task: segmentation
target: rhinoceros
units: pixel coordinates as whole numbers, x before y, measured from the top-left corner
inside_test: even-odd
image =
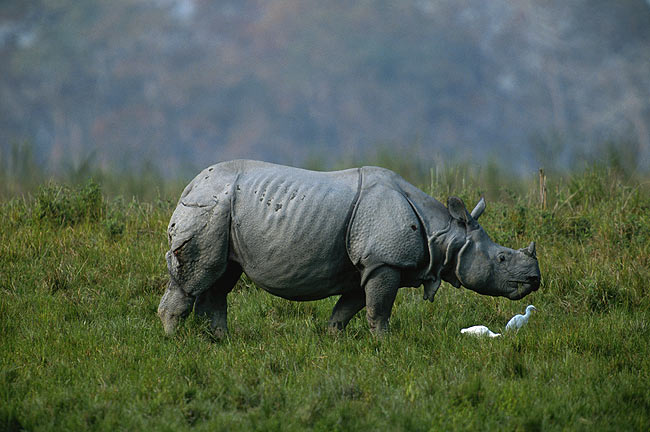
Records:
[[[443,279],[455,287],[463,286],[478,293],[517,300],[540,287],[540,273],[534,243],[517,251],[494,243],[477,221],[486,206],[483,198],[469,213],[461,199],[451,196],[445,206],[388,169],[367,166],[332,172],[318,172],[257,161],[236,160],[211,165],[195,177],[184,190],[169,223],[167,233],[170,248],[166,255],[170,281],[157,309],[166,333],[173,333],[180,321],[194,309],[195,314],[208,317],[216,337],[227,334],[227,296],[243,272],[259,287],[270,293],[290,300],[307,301],[340,295],[329,320],[331,329],[343,329],[354,315],[365,307],[370,330],[377,335],[388,330],[391,311],[399,287],[424,287],[424,299],[432,301]]]

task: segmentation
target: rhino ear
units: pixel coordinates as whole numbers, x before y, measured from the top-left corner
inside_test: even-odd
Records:
[[[447,201],[447,205],[450,215],[455,219],[465,221],[466,219],[466,215],[467,211],[465,206],[463,202],[460,198],[454,196],[450,196]]]
[[[452,196],[448,198],[447,205],[450,215],[455,219],[465,224],[468,229],[473,228],[478,224],[467,210],[463,202],[460,198]]]

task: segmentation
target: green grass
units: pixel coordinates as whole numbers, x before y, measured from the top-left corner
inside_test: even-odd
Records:
[[[93,182],[80,187],[44,186],[31,198],[15,198],[0,205],[0,430],[326,430],[635,430],[650,430],[650,291],[650,196],[647,183],[598,168],[549,184],[549,209],[539,210],[532,182],[494,188],[500,198],[490,201],[481,223],[497,242],[517,249],[535,239],[543,278],[541,290],[518,302],[483,296],[443,284],[434,304],[421,300],[421,289],[401,289],[393,310],[391,334],[380,341],[370,336],[363,312],[353,319],[345,333],[330,335],[325,326],[335,299],[303,303],[288,302],[260,291],[244,278],[229,297],[230,338],[220,342],[210,339],[207,323],[190,316],[173,338],[165,337],[155,310],[166,285],[165,231],[176,197],[151,203],[102,198]],[[539,309],[525,329],[498,339],[476,339],[459,334],[461,328],[480,323],[501,332],[509,318],[532,302]],[[452,181],[469,206],[483,192],[472,180],[433,180],[425,188],[444,202]]]

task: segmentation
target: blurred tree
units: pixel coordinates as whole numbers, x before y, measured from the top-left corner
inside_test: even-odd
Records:
[[[301,0],[262,2],[258,0],[98,0],[93,2],[5,0],[0,6],[0,146],[23,140],[33,141],[36,160],[62,168],[68,161],[79,167],[92,153],[97,166],[131,168],[152,159],[164,170],[236,157],[253,157],[300,163],[316,152],[332,159],[384,142],[419,143],[421,157],[452,155],[484,161],[495,152],[514,169],[537,168],[535,150],[527,145],[537,136],[562,136],[564,147],[556,160],[567,160],[615,136],[637,141],[641,168],[650,168],[650,7],[641,0],[564,2],[449,0],[429,0],[360,2]]]

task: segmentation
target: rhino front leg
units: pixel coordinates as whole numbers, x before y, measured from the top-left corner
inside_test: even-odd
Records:
[[[400,272],[396,269],[386,266],[375,269],[365,284],[366,306],[366,313],[371,332],[377,336],[381,336],[389,330],[389,320],[392,308],[401,279]]]
[[[214,284],[210,289],[197,296],[195,304],[195,315],[209,318],[212,331],[216,338],[220,339],[226,336],[228,332],[227,325],[227,295],[233,288],[239,279],[242,272],[241,268],[238,264],[230,263],[226,271]]]
[[[359,289],[359,290],[341,295],[341,296],[334,307],[332,314],[329,320],[329,328],[334,331],[344,329],[355,314],[365,307],[366,303],[366,296],[363,290]]]

